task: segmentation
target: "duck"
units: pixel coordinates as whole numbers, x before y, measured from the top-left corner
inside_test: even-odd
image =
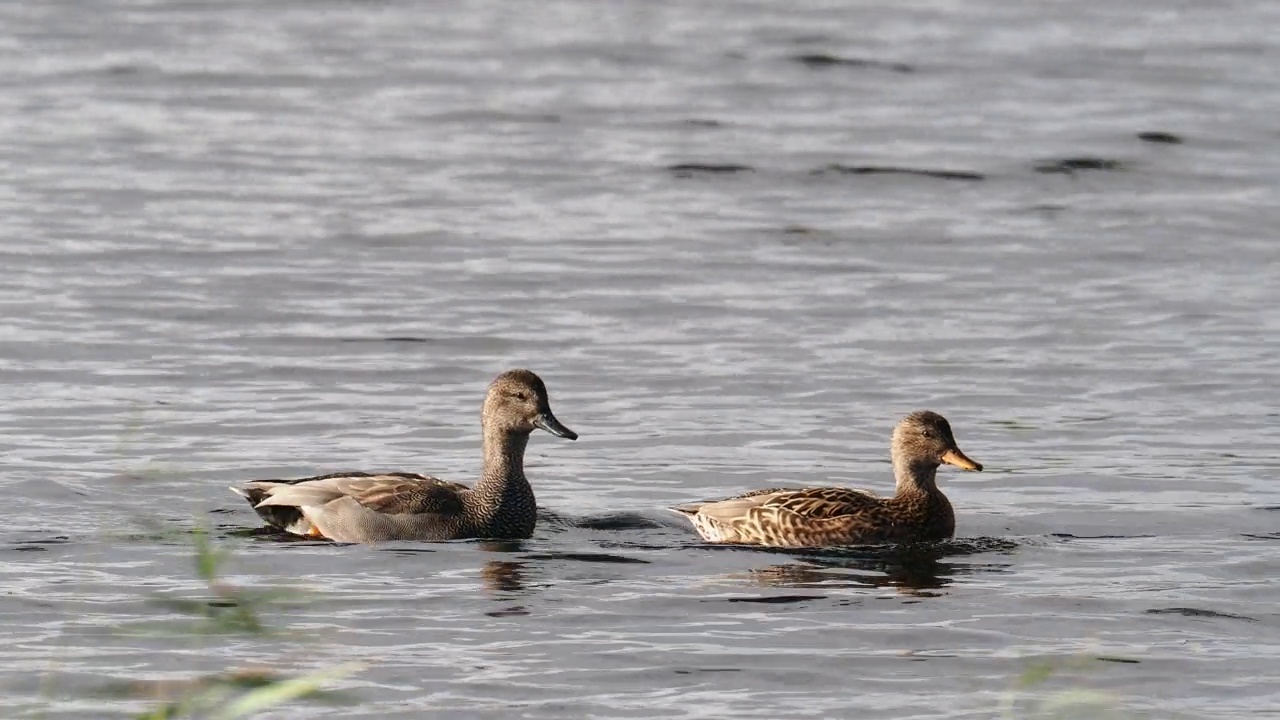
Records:
[[[947,464],[971,471],[983,471],[983,466],[960,451],[948,421],[936,412],[924,410],[910,413],[897,423],[892,435],[891,454],[897,492],[891,497],[879,497],[869,492],[841,487],[773,488],[752,491],[726,499],[678,505],[670,509],[688,518],[699,535],[708,542],[754,545],[785,548],[935,541],[953,537],[956,518],[951,504],[937,486],[936,477],[940,464]]]
[[[576,440],[579,435],[558,421],[551,410],[547,388],[540,377],[528,369],[514,369],[499,374],[489,385],[482,409],[483,463],[480,477],[473,487],[411,472],[343,472],[296,479],[251,481],[229,489],[245,498],[267,525],[292,535],[349,543],[370,543],[390,541],[416,541],[437,542],[470,538],[523,539],[532,536],[538,511],[533,490],[524,473],[523,457],[530,436],[536,428],[561,438]]]

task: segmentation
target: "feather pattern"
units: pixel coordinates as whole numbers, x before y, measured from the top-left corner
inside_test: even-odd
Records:
[[[908,415],[895,430],[892,452],[898,491],[893,497],[879,497],[865,491],[839,487],[773,488],[752,491],[722,500],[688,504],[671,508],[689,518],[698,534],[709,542],[755,544],[776,547],[809,547],[948,539],[954,534],[955,516],[950,502],[937,488],[935,475],[939,463],[946,462],[979,471],[983,467],[960,452],[946,420],[935,413],[924,411]]]
[[[578,435],[559,423],[551,413],[545,386],[535,374],[524,369],[501,374],[490,386],[482,414],[484,441],[484,463],[480,481],[472,487],[421,474],[404,472],[373,473],[359,472],[334,473],[299,479],[253,481],[231,489],[244,497],[267,524],[293,534],[349,542],[372,542],[394,540],[439,541],[473,537],[522,538],[531,536],[536,520],[536,500],[523,471],[523,455],[530,434],[535,427],[574,440]]]

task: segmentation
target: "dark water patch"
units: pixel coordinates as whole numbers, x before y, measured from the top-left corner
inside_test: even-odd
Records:
[[[153,597],[146,600],[146,605],[178,614],[200,617],[223,622],[240,630],[260,634],[264,629],[253,614],[260,601],[255,597],[233,597],[201,597],[197,598]]]
[[[1280,540],[1280,532],[1268,533],[1254,534],[1250,533],[1242,534],[1242,537],[1254,540]]]
[[[1155,535],[1149,534],[1127,535],[1103,535],[1081,536],[1068,533],[1051,533],[1050,536],[1064,541],[1079,540],[1095,540],[1118,539],[1134,539],[1155,537]]]
[[[214,530],[218,539],[237,538],[253,538],[264,528],[258,527],[250,528],[236,522],[228,522],[226,523],[220,523],[214,526]]]
[[[464,351],[488,351],[501,352],[514,347],[508,338],[486,335],[444,335],[428,336],[406,335],[354,335],[323,336],[317,335],[272,336],[266,335],[249,338],[245,341],[273,352],[281,350],[298,350],[315,353],[318,348],[332,345],[336,343],[360,345],[407,344],[433,344],[444,348]],[[472,367],[462,367],[440,364],[432,366],[432,373],[451,373],[459,371],[473,371]],[[371,240],[385,236],[372,236]]]
[[[668,526],[653,519],[636,513],[612,513],[603,515],[584,517],[571,522],[575,527],[594,530],[631,530],[664,528]]]
[[[957,576],[986,572],[1008,572],[1008,564],[994,563],[976,565],[946,562],[947,557],[972,555],[990,552],[1007,552],[1019,547],[1017,543],[996,538],[979,538],[974,540],[830,548],[809,548],[793,549],[738,545],[701,545],[705,548],[748,550],[764,554],[783,555],[802,562],[785,563],[754,569],[746,575],[752,582],[777,587],[796,588],[819,587],[891,587],[920,596],[920,591],[948,587]]]
[[[673,669],[673,673],[679,675],[705,674],[714,673],[734,673],[743,671],[739,668],[691,668],[687,669],[680,668]]]
[[[626,556],[603,553],[571,552],[553,552],[549,553],[538,553],[521,556],[522,560],[565,560],[577,562],[615,564],[650,564],[649,561]]]
[[[707,119],[692,118],[684,120],[684,124],[688,126],[701,128],[716,129],[726,126],[723,122],[715,120]]]
[[[849,238],[830,231],[801,225],[791,225],[777,229],[780,236],[779,241],[782,245],[795,247],[814,246],[832,247],[848,241]],[[836,263],[814,260],[809,262],[794,263],[790,266],[797,271],[802,270],[831,275],[841,275],[859,273],[874,273],[879,271],[879,267],[873,264],[862,262],[840,262]]]
[[[742,576],[753,584],[777,588],[800,589],[861,588],[877,587],[889,583],[883,577],[866,574],[878,571],[873,567],[857,567],[853,564],[842,565],[814,563],[790,563],[773,565],[751,569]],[[932,587],[936,584],[932,580],[924,583]]]
[[[1244,616],[1203,609],[1186,607],[1173,607],[1169,608],[1165,608],[1147,609],[1146,614],[1172,614],[1181,615],[1189,617],[1202,617],[1217,618],[1241,620],[1249,622],[1258,622],[1255,618]]]
[[[219,527],[220,535],[227,537],[245,538],[256,539],[262,537],[282,541],[290,538],[301,539],[297,536],[291,535],[280,530],[266,526],[245,527],[238,525],[227,527]]]
[[[512,553],[524,551],[525,545],[524,541],[520,540],[498,539],[484,539],[482,540],[470,540],[462,542],[472,542],[480,549],[488,552],[501,553]]]
[[[795,225],[787,226],[782,229],[783,234],[790,235],[809,235],[818,233],[819,231],[810,227]]]
[[[712,602],[721,601],[733,603],[783,604],[789,604],[828,599],[823,595],[778,595],[774,596],[742,597],[733,597],[704,600],[703,602]]]
[[[1181,144],[1185,141],[1181,137],[1172,133],[1157,131],[1147,131],[1137,133],[1136,136],[1140,141],[1159,144]]]
[[[1097,656],[1093,659],[1100,662],[1105,662],[1123,664],[1140,664],[1141,661],[1136,659],[1107,656]]]
[[[434,553],[443,548],[451,545],[468,546],[473,546],[482,551],[496,553],[514,553],[523,551],[525,547],[523,540],[472,538],[457,539],[431,542],[410,540],[375,543],[371,546],[378,550],[409,555],[429,553]]]
[[[504,617],[518,617],[530,615],[530,612],[523,606],[513,606],[511,607],[493,611],[485,611],[484,616],[499,618]]]
[[[971,539],[932,542],[804,548],[779,548],[756,545],[723,543],[703,543],[690,546],[703,549],[752,552],[803,557],[807,559],[882,559],[916,555],[945,557],[971,555],[992,552],[1007,552],[1019,548],[1019,543],[1001,538],[980,537]]]
[[[1102,415],[1082,416],[1075,418],[1064,418],[1064,422],[1077,423],[1091,423],[1108,421],[1114,419],[1119,416],[1113,414],[1100,414]]]
[[[835,163],[810,171],[811,175],[825,175],[829,174],[850,175],[905,175],[952,181],[985,181],[985,176],[980,173],[968,171],[945,170],[922,168],[912,168],[892,166],[853,166]]]
[[[393,343],[426,343],[437,342],[440,340],[431,338],[412,336],[391,336],[389,337],[370,337],[366,338],[352,337],[340,338],[339,341],[345,343],[380,343],[384,342]]]
[[[401,546],[382,548],[374,547],[381,552],[387,552],[398,557],[414,557],[429,554],[435,554],[437,550],[427,547],[413,547]]]
[[[687,522],[681,523],[673,516],[668,523],[639,513],[621,512],[606,513],[592,516],[572,517],[548,510],[538,509],[538,523],[556,531],[562,531],[569,528],[611,531],[657,529],[678,527],[688,528]]]
[[[1015,420],[991,420],[988,424],[1000,426],[1013,431],[1032,431],[1038,429],[1036,426]]]
[[[257,525],[247,526],[237,518],[228,517],[224,521],[216,523],[213,528],[219,538],[245,538],[252,539],[264,536],[272,536],[281,541],[307,540],[311,539],[289,533],[276,527],[264,523]],[[217,514],[238,515],[243,509],[234,509],[229,512]]]
[[[269,525],[262,525],[249,528],[241,526],[235,526],[225,531],[226,536],[251,539],[262,541],[286,543],[303,542],[328,542],[327,540],[311,538],[293,534]]]
[[[731,163],[682,163],[669,166],[667,169],[677,177],[682,178],[688,178],[700,175],[723,175],[755,172],[754,168],[748,165]]]
[[[972,555],[993,552],[1008,552],[1018,548],[1020,544],[1003,538],[987,537],[978,537],[969,539],[883,545],[851,546],[850,547],[802,549],[799,553],[807,557],[819,557],[833,559],[872,559],[895,558],[914,556],[934,556],[943,557]]]
[[[7,548],[9,551],[18,552],[43,552],[48,551],[49,547],[71,543],[69,537],[65,536],[56,536],[54,537],[34,540],[20,541]]]
[[[1053,218],[1070,209],[1068,205],[1053,203],[1041,203],[1029,206],[1023,211],[1027,214]]]
[[[347,545],[351,543],[338,543],[325,539],[319,539],[297,535],[269,526],[264,525],[248,528],[238,526],[225,531],[225,536],[249,539],[259,542],[270,542],[285,545],[298,544],[321,545]]]
[[[899,73],[912,73],[916,71],[914,67],[905,63],[858,58],[842,57],[827,53],[804,53],[790,57],[792,60],[804,65],[809,68],[818,70],[842,67],[847,68],[882,70]]]
[[[1082,171],[1118,171],[1127,169],[1127,165],[1121,161],[1117,160],[1097,157],[1081,156],[1044,161],[1037,163],[1034,167],[1035,171],[1044,174],[1072,174]]]
[[[151,73],[155,70],[153,67],[136,64],[113,64],[102,68],[101,72],[105,75],[109,76],[122,77],[138,76],[146,73]]]

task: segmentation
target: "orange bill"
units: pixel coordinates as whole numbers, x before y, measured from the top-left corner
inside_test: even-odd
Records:
[[[954,447],[944,452],[941,458],[943,462],[968,470],[977,471],[981,471],[983,468],[982,464],[971,459],[957,448]]]

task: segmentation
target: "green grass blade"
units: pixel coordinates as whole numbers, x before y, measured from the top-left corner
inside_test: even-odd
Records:
[[[336,667],[281,681],[250,691],[229,704],[219,713],[213,716],[212,720],[237,720],[278,705],[319,693],[324,683],[350,675],[362,669],[362,663],[348,663]]]

